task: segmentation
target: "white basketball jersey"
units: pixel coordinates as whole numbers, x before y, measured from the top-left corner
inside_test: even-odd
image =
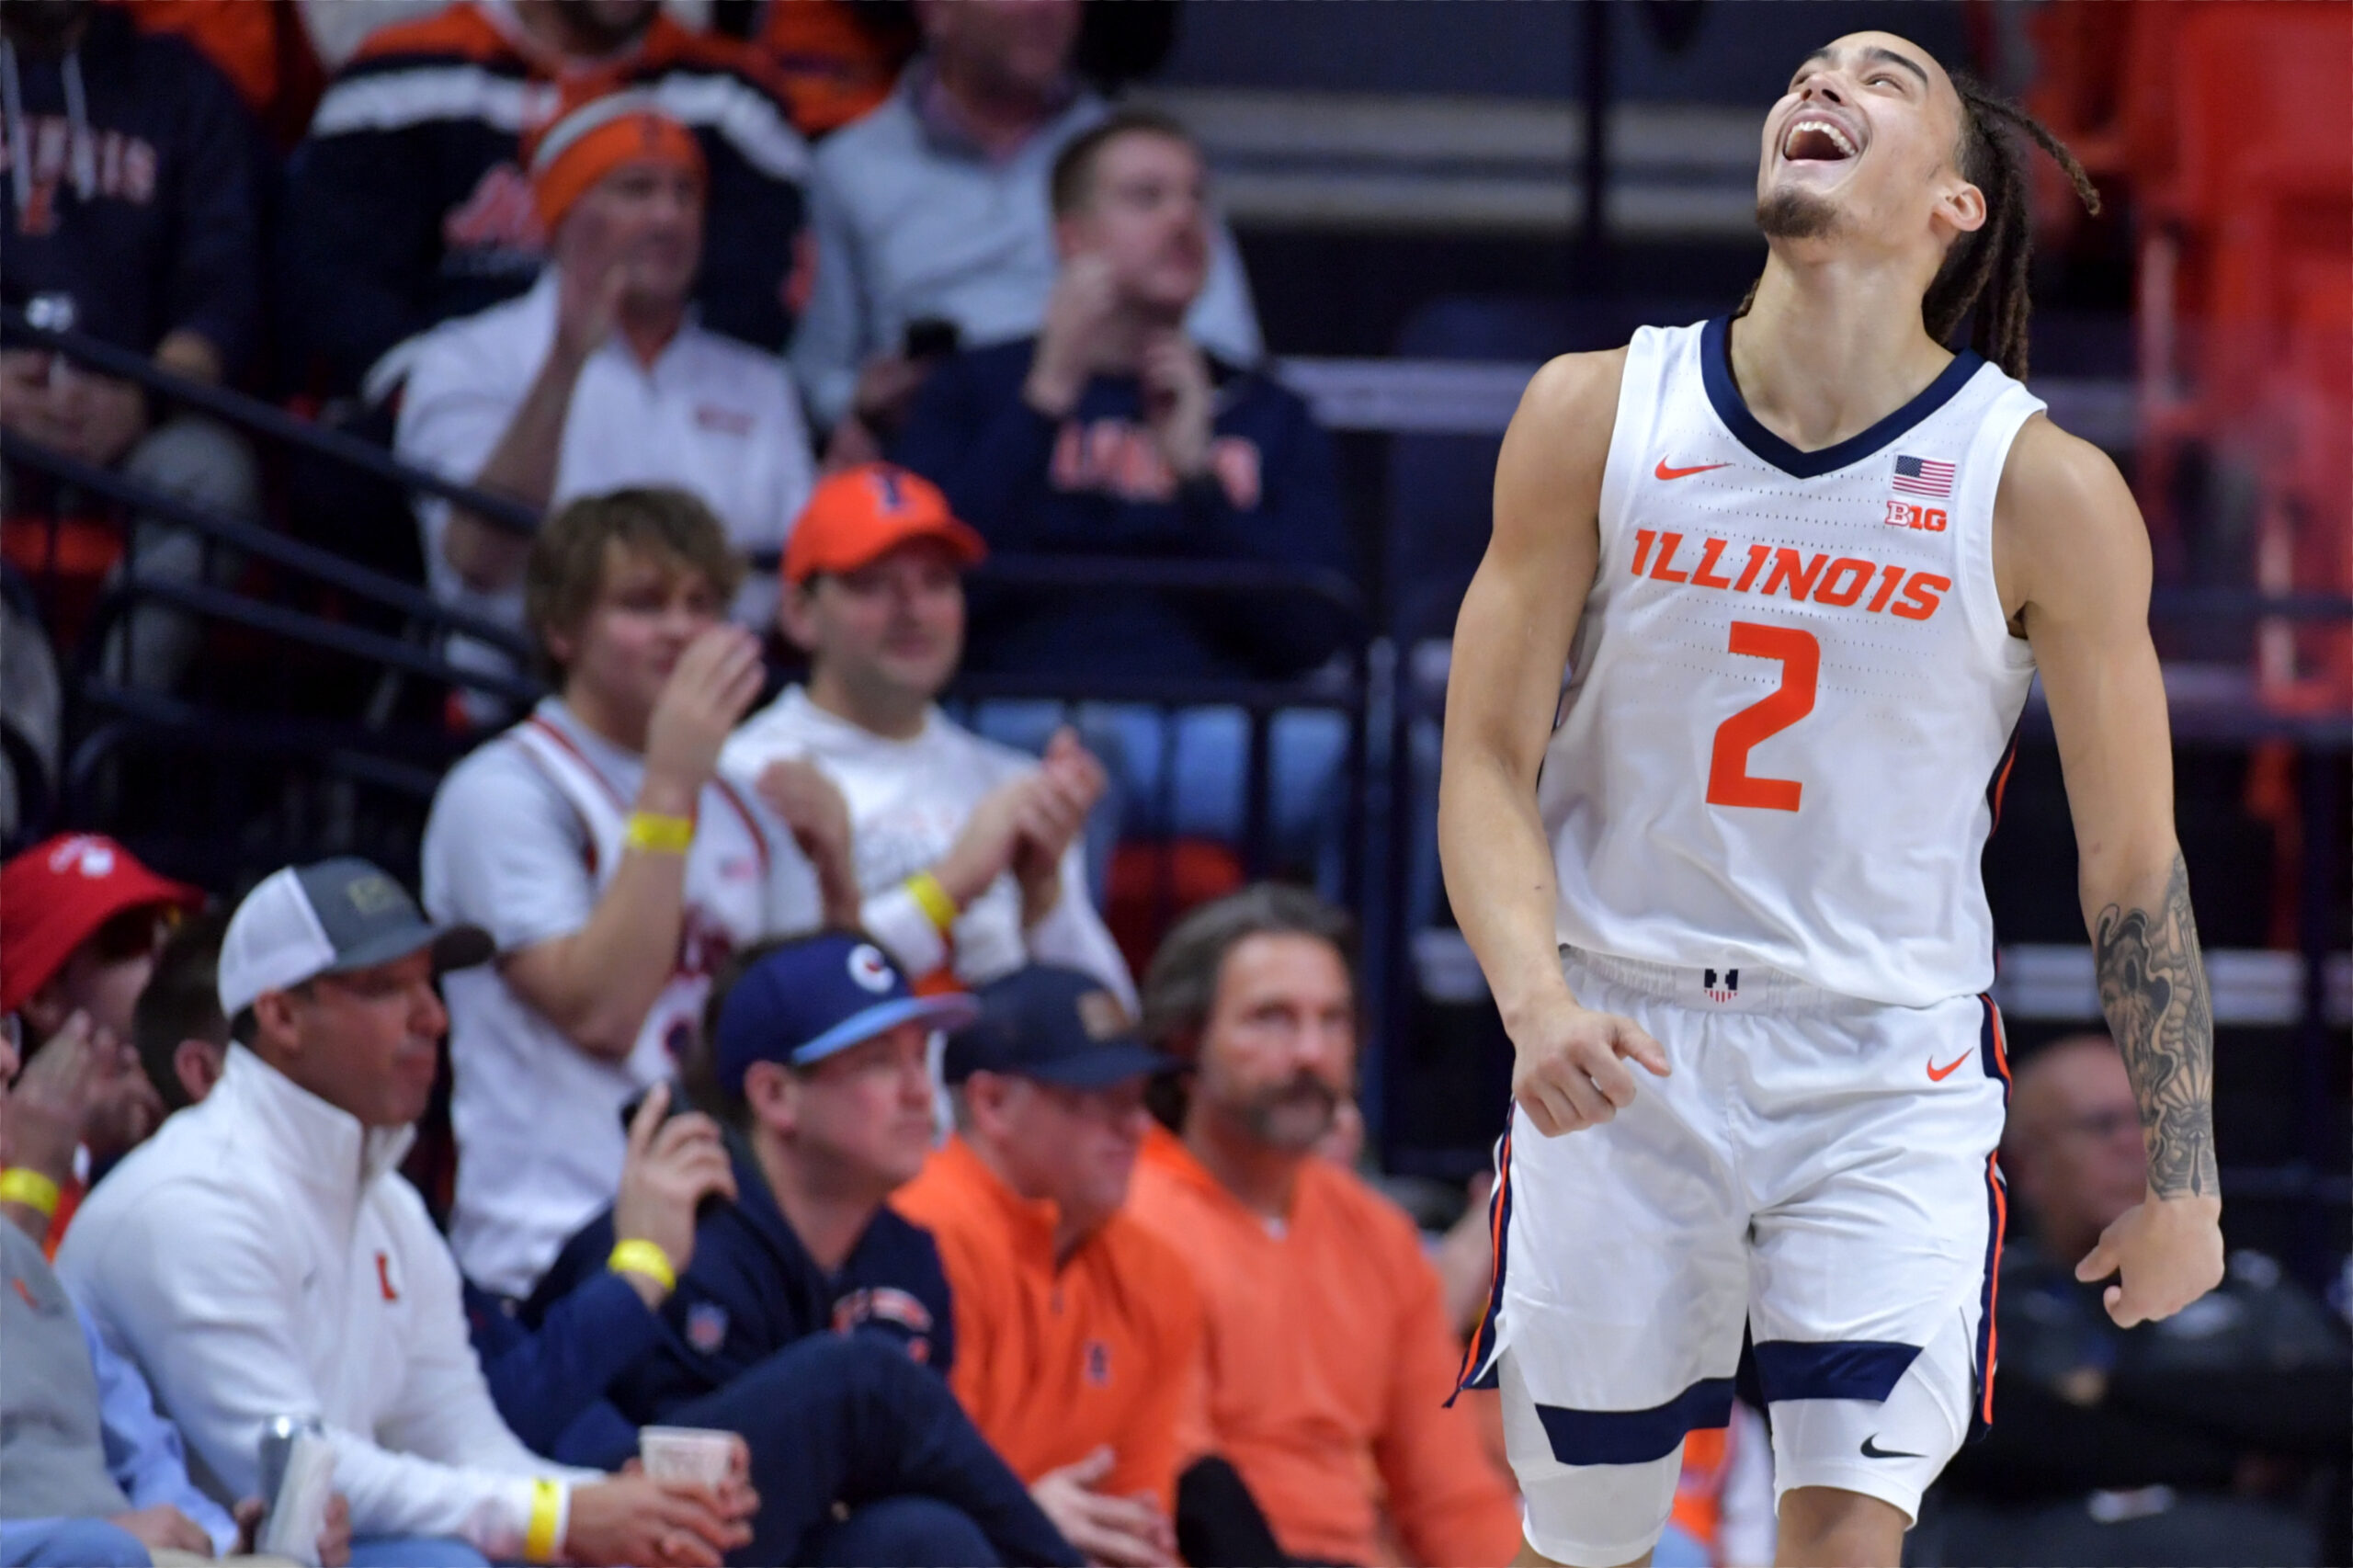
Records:
[[[571,1233],[613,1198],[626,1150],[618,1111],[634,1091],[676,1074],[699,1031],[713,977],[733,952],[788,926],[772,891],[770,831],[732,785],[715,780],[699,794],[695,835],[684,861],[682,926],[673,971],[649,1009],[628,1057],[604,1061],[574,1045],[551,1020],[526,1003],[492,965],[453,972],[443,981],[452,1017],[453,1127],[460,1150],[451,1230],[451,1245],[470,1279],[499,1294],[525,1296]],[[590,754],[597,745],[557,704],[542,704],[540,710],[488,744],[523,760],[579,819],[585,869],[602,896],[624,855],[626,822],[638,780]]]
[[[1559,939],[1590,951],[1679,965],[1766,965],[1851,997],[1915,1007],[1987,988],[1992,979],[1992,924],[1979,869],[2001,773],[2034,669],[2028,643],[2009,634],[1995,583],[1991,541],[1993,506],[2010,441],[2042,403],[1996,368],[1966,352],[1905,406],[1858,436],[1811,454],[1779,439],[1746,411],[1729,369],[1725,321],[1640,330],[1630,344],[1599,502],[1599,563],[1573,648],[1570,681],[1537,792],[1557,865]]]

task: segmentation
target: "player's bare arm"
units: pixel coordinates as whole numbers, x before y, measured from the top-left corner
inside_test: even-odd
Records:
[[[2008,459],[1995,511],[1995,560],[2006,610],[2032,643],[2053,722],[2079,847],[2079,894],[2094,946],[2101,1004],[2135,1088],[2148,1155],[2150,1189],[2143,1202],[2112,1224],[2077,1271],[2086,1280],[2119,1275],[2105,1295],[2109,1312],[2123,1325],[2172,1314],[2218,1284],[2223,1272],[2217,1161],[2212,1127],[2212,1019],[2183,861],[2175,833],[2169,726],[2158,661],[2146,627],[2152,563],[2145,528],[2126,483],[2097,449],[2038,418],[2022,428]]]
[[[1607,1121],[1635,1095],[1635,1080],[1621,1058],[1631,1057],[1657,1075],[1668,1072],[1664,1050],[1629,1020],[1582,1007],[1563,977],[1555,940],[1556,892],[1550,846],[1536,807],[1537,776],[1559,703],[1563,669],[1597,562],[1599,496],[1625,356],[1620,350],[1557,358],[1531,381],[1505,437],[1495,479],[1494,537],[1458,615],[1449,675],[1438,810],[1439,844],[1447,890],[1461,929],[1483,968],[1515,1049],[1514,1096],[1539,1131],[1550,1137]]]

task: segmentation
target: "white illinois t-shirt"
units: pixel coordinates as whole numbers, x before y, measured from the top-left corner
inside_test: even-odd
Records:
[[[1062,965],[1094,975],[1133,1010],[1137,996],[1127,965],[1086,893],[1081,846],[1074,842],[1062,861],[1062,894],[1052,910],[1025,933],[1018,883],[1009,872],[999,877],[969,905],[952,927],[952,949],[903,883],[946,856],[984,795],[1040,766],[1036,758],[978,736],[931,708],[918,734],[904,741],[882,737],[819,708],[796,685],[741,725],[722,752],[721,774],[748,793],[767,764],[790,757],[812,761],[837,785],[849,807],[863,924],[912,977],[927,974],[946,964],[965,985],[979,985],[1034,961]]]
[[[592,353],[574,387],[558,456],[551,506],[626,486],[670,486],[690,491],[710,506],[739,551],[780,551],[814,483],[812,450],[798,395],[781,358],[703,329],[688,320],[650,365],[641,362],[618,333]],[[463,483],[471,483],[488,461],[545,362],[554,339],[560,278],[551,266],[528,293],[479,313],[444,324],[395,350],[371,377],[371,386],[406,370],[394,441],[399,457]],[[467,588],[441,553],[449,506],[422,498],[417,507],[429,582],[436,597],[517,629],[522,625],[520,586],[487,595]],[[763,628],[774,614],[778,589],[772,570],[750,573],[732,613],[740,624]]]
[[[785,828],[750,794],[716,781],[703,790],[686,869],[685,903],[676,971],[644,1020],[633,1051],[619,1062],[590,1055],[514,991],[494,964],[445,977],[454,1078],[451,1116],[460,1155],[449,1243],[466,1274],[482,1287],[507,1296],[526,1296],[569,1235],[615,1197],[626,1147],[619,1111],[636,1090],[675,1074],[697,1033],[710,982],[731,953],[767,937],[815,929],[823,915],[816,876]],[[643,780],[644,759],[597,736],[552,697],[524,722],[482,745],[452,769],[436,797],[422,846],[423,903],[437,921],[474,923],[491,933],[503,958],[585,927],[620,857],[623,823]]]

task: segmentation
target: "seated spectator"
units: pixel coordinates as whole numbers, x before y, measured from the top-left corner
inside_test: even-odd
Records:
[[[1297,395],[1267,377],[1211,361],[1182,331],[1183,317],[1206,277],[1208,248],[1202,160],[1184,128],[1156,112],[1120,110],[1074,140],[1055,162],[1052,197],[1060,268],[1041,333],[948,359],[926,385],[896,456],[939,485],[958,513],[997,551],[1243,561],[1347,571],[1348,551],[1331,444]],[[1040,590],[975,610],[975,667],[1020,673],[1074,668],[1134,674],[1287,676],[1321,663],[1337,645],[1333,619],[1287,597],[1236,603],[1149,591],[1049,595]]]
[[[538,508],[627,485],[671,485],[697,495],[713,510],[736,551],[779,549],[810,491],[811,460],[795,393],[780,362],[698,325],[688,310],[704,237],[705,157],[697,140],[646,93],[595,99],[550,128],[532,153],[533,191],[551,242],[550,266],[527,295],[435,330],[414,347],[395,439],[403,458]],[[428,575],[437,596],[520,627],[527,538],[438,500],[418,504]],[[743,624],[764,625],[772,613],[774,587],[765,573],[754,576],[734,608]]]
[[[954,675],[963,644],[962,569],[979,561],[983,548],[927,481],[876,463],[826,478],[797,526],[784,562],[783,631],[811,656],[807,687],[792,687],[745,723],[722,752],[722,772],[741,785],[772,793],[779,762],[814,765],[839,786],[847,802],[864,903],[860,922],[908,972],[929,983],[987,982],[1035,960],[1091,973],[1126,1003],[1135,993],[1124,961],[1086,895],[1079,835],[1104,786],[1100,766],[1066,733],[1052,740],[1043,762],[978,737],[944,716],[935,703]]]
[[[202,1100],[222,1077],[230,1039],[230,1026],[218,1003],[217,977],[222,926],[216,918],[199,917],[184,923],[172,933],[155,958],[153,975],[140,994],[133,1011],[131,1036],[142,1068],[166,1116]]]
[[[63,1233],[85,1186],[153,1131],[165,1109],[142,1072],[132,1041],[134,1007],[149,981],[173,919],[204,903],[199,889],[157,876],[118,843],[100,835],[58,835],[19,854],[0,869],[0,1011],[17,1018],[28,1064],[26,1092],[36,1098],[64,1094],[87,1111],[74,1137],[20,1139],[20,1164],[47,1202],[51,1246]],[[0,1208],[23,1223],[32,1217],[17,1193],[0,1192]],[[65,1032],[77,1015],[86,1027]]]
[[[466,0],[429,17],[385,27],[369,37],[330,85],[291,166],[283,276],[295,347],[337,393],[357,390],[369,368],[397,344],[442,322],[483,311],[532,287],[548,237],[522,168],[521,141],[546,127],[568,96],[642,87],[696,132],[709,170],[711,243],[697,291],[704,325],[772,351],[782,348],[790,322],[808,149],[790,123],[785,90],[756,51],[737,40],[691,31],[663,14],[654,0]]]
[[[944,1060],[959,1130],[892,1205],[934,1235],[949,1275],[959,1355],[949,1380],[965,1409],[1067,1538],[1094,1562],[1144,1568],[1175,1562],[1177,1477],[1185,1460],[1179,1426],[1201,1345],[1200,1310],[1186,1262],[1122,1210],[1149,1116],[1143,1096],[1148,1076],[1176,1064],[1133,1038],[1131,1014],[1097,978],[1076,971],[1032,965],[984,988],[982,1018],[949,1040]]]
[[[941,1394],[955,1363],[954,1322],[939,1256],[930,1236],[884,1207],[888,1197],[921,1169],[935,1131],[926,1034],[971,1020],[973,1002],[962,994],[918,998],[883,952],[853,932],[825,932],[747,951],[710,1000],[708,1058],[701,1065],[733,1131],[733,1199],[711,1206],[698,1223],[690,1261],[664,1306],[660,1342],[607,1385],[609,1402],[626,1422],[773,1427],[775,1408],[811,1378],[830,1389],[840,1373],[807,1359],[813,1346],[843,1335],[920,1369]],[[870,1527],[904,1534],[888,1555],[865,1536],[772,1539],[764,1516],[759,1561],[829,1560],[938,1564],[1078,1562],[949,1397],[926,1408],[919,1395],[907,1412],[922,1418],[902,1441],[933,1480],[901,1483],[927,1504],[912,1516],[885,1510]],[[566,1244],[529,1311],[541,1313],[607,1267],[618,1233],[618,1211],[599,1215]],[[874,1478],[862,1475],[848,1503],[876,1499]],[[938,1488],[942,1474],[965,1478],[953,1492]]]
[[[138,1371],[107,1346],[91,1319],[77,1310],[40,1253],[39,1233],[0,1222],[0,1269],[9,1288],[0,1293],[0,1323],[8,1354],[0,1370],[0,1565],[9,1568],[143,1568],[162,1551],[208,1557],[250,1554],[266,1502],[256,1497],[240,1504],[233,1517],[197,1488],[188,1475],[178,1433],[156,1415],[149,1390]],[[20,1066],[13,1039],[0,1038],[0,1166],[13,1160],[8,1088]],[[337,1496],[316,1548],[326,1568],[340,1568],[348,1559],[348,1509]]]
[[[840,798],[813,767],[786,767],[772,790],[785,820],[715,776],[721,744],[756,695],[764,674],[753,635],[719,619],[741,572],[714,517],[694,498],[674,491],[626,491],[574,502],[551,518],[534,540],[526,593],[535,638],[560,687],[529,718],[477,749],[445,778],[427,822],[421,853],[425,902],[437,919],[482,925],[498,943],[496,964],[450,977],[452,1123],[460,1152],[451,1243],[469,1279],[498,1296],[525,1297],[566,1237],[612,1199],[624,1159],[620,1108],[631,1094],[677,1073],[698,1028],[710,979],[736,947],[857,913]]]
[[[1135,1216],[1188,1259],[1207,1313],[1207,1444],[1233,1463],[1293,1560],[1337,1563],[1381,1562],[1383,1529],[1392,1527],[1410,1562],[1430,1564],[1510,1561],[1519,1547],[1519,1520],[1507,1481],[1484,1452],[1471,1412],[1447,1403],[1461,1346],[1445,1320],[1440,1286],[1412,1221],[1355,1175],[1313,1153],[1351,1090],[1358,1002],[1349,968],[1346,915],[1297,889],[1263,883],[1189,914],[1166,937],[1145,981],[1143,1038],[1191,1065],[1174,1128],[1148,1141],[1131,1196]]]
[[[744,1561],[777,1564],[874,1562],[962,1568],[1000,1555],[1062,1549],[1022,1497],[1019,1484],[960,1411],[944,1385],[897,1346],[871,1336],[815,1334],[793,1342],[711,1393],[670,1412],[669,1423],[743,1435],[762,1504]],[[469,1288],[468,1312],[493,1398],[520,1437],[550,1457],[601,1469],[638,1451],[639,1430],[607,1397],[610,1385],[668,1335],[660,1312],[694,1257],[698,1206],[737,1197],[733,1165],[710,1119],[693,1111],[669,1116],[671,1085],[657,1084],[636,1111],[611,1226],[617,1240],[602,1273],[587,1276],[526,1324],[513,1306]]]
[[[486,961],[492,943],[480,928],[428,926],[404,889],[367,862],[346,858],[274,872],[240,903],[224,935],[219,999],[237,1032],[222,1081],[201,1105],[177,1117],[93,1193],[59,1258],[59,1273],[108,1339],[135,1361],[194,1452],[199,1480],[218,1496],[254,1491],[264,1424],[281,1415],[318,1416],[335,1449],[336,1485],[348,1498],[356,1564],[479,1563],[486,1558],[715,1564],[747,1539],[756,1499],[733,1481],[715,1491],[558,1468],[530,1453],[498,1419],[464,1334],[458,1275],[417,1195],[394,1170],[430,1094],[445,1016],[433,987],[437,972]]]
[[[694,1425],[738,1431],[748,1438],[747,1459],[761,1504],[748,1560],[763,1562],[916,1560],[931,1550],[938,1506],[961,1507],[968,1518],[998,1519],[1019,1487],[957,1411],[938,1380],[877,1343],[824,1335],[797,1345],[688,1414]],[[637,1453],[640,1433],[604,1398],[607,1385],[661,1337],[660,1308],[692,1257],[697,1206],[710,1196],[733,1197],[734,1175],[713,1122],[696,1113],[671,1116],[670,1085],[651,1089],[634,1114],[614,1213],[617,1243],[605,1271],[585,1280],[526,1327],[511,1301],[463,1285],[474,1347],[496,1411],[527,1447],[559,1462],[604,1471]],[[217,951],[218,942],[167,947],[142,1007],[163,987],[197,980],[199,953]],[[882,1500],[856,1511],[855,1523],[834,1528],[833,1505],[845,1497]],[[202,1101],[217,1074],[190,1074],[187,1092]]]
[[[844,462],[881,455],[922,381],[933,338],[983,347],[1030,335],[1046,320],[1057,266],[1047,199],[1047,172],[1069,143],[1112,111],[1071,70],[1080,28],[1080,0],[921,0],[917,11],[926,47],[880,108],[831,136],[816,154],[811,202],[818,254],[814,287],[790,350],[794,368],[816,424],[835,432]],[[1238,253],[1222,222],[1213,226],[1210,280],[1186,323],[1194,336],[1235,363],[1255,363],[1263,347]]]
[[[17,218],[0,252],[0,298],[43,326],[70,328],[151,358],[159,368],[208,384],[233,379],[253,358],[258,328],[258,133],[226,79],[184,40],[142,34],[124,10],[77,0],[0,7],[0,48],[9,77],[6,130]],[[215,511],[244,518],[257,511],[257,475],[251,449],[222,426],[157,404],[138,383],[112,379],[38,348],[0,350],[0,426],[28,440]],[[198,648],[199,624],[187,614],[145,604],[108,641],[109,672],[130,683],[156,689],[175,686]],[[225,583],[236,569],[233,556],[159,520],[139,521],[127,565],[137,578]]]
[[[787,85],[795,124],[812,142],[872,110],[887,100],[899,74],[920,42],[910,5],[895,0],[795,0],[767,6],[757,41]]]
[[[300,142],[325,86],[324,74],[299,5],[254,6],[243,0],[129,0],[131,10],[143,30],[178,34],[199,49],[232,84],[247,108],[267,131],[270,144],[282,153]]]
[[[2351,1369],[2341,1328],[2268,1256],[2234,1251],[2222,1286],[2171,1319],[2120,1327],[2103,1306],[2105,1268],[2086,1284],[2076,1275],[2113,1221],[2143,1199],[2148,1177],[2140,1108],[2119,1052],[2106,1035],[2083,1034],[2053,1041],[2020,1066],[2000,1161],[2028,1233],[2004,1244],[1995,1324],[2001,1354],[1988,1430],[1954,1460],[1916,1536],[1923,1562],[2062,1562],[2088,1564],[2310,1564],[2328,1561],[2308,1506],[2315,1460],[2342,1466],[2349,1439],[2344,1389]]]
[[[1207,358],[1180,326],[1203,281],[1208,255],[1201,157],[1183,127],[1157,113],[1120,110],[1073,140],[1053,164],[1052,199],[1061,269],[1040,335],[967,352],[945,362],[926,387],[894,456],[940,485],[958,513],[1001,552],[1266,564],[1348,573],[1350,561],[1333,448],[1301,398],[1268,377]],[[972,667],[993,673],[1042,675],[1069,670],[1146,678],[1292,678],[1318,666],[1339,647],[1344,624],[1333,608],[1293,593],[1233,597],[1109,587],[1091,592],[994,589],[972,600]],[[1237,710],[1189,710],[1176,717],[1173,744],[1159,715],[1130,710],[1116,717],[1125,833],[1237,839],[1244,821],[1245,723]],[[1325,800],[1347,738],[1337,715],[1301,712],[1278,719],[1271,761],[1277,837],[1290,860],[1307,860],[1336,819]]]
[[[880,949],[855,932],[829,931],[750,949],[710,999],[708,1059],[701,1066],[734,1133],[735,1200],[713,1208],[698,1226],[694,1260],[664,1310],[673,1333],[614,1385],[614,1403],[633,1422],[666,1421],[677,1406],[723,1386],[786,1345],[823,1329],[877,1335],[944,1375],[954,1366],[953,1320],[938,1254],[929,1235],[884,1207],[888,1197],[920,1171],[936,1131],[926,1042],[929,1031],[971,1021],[975,1004],[961,993],[918,997]],[[534,1309],[603,1267],[615,1242],[611,1211],[596,1216],[568,1241],[540,1285]]]

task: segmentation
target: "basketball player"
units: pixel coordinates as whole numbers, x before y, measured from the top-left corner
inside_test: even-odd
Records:
[[[2067,166],[2087,205],[2097,196],[2049,133],[1895,36],[1847,36],[1802,62],[1764,126],[1758,212],[1770,256],[1745,313],[1550,363],[1529,388],[1501,450],[1492,544],[1460,613],[1449,699],[1439,824],[1449,893],[1515,1042],[1514,1111],[1501,1153],[1496,1287],[1467,1375],[1500,1381],[1530,1562],[1645,1563],[1670,1508],[1685,1432],[1724,1425],[1745,1328],[1773,1428],[1783,1563],[1893,1564],[1926,1488],[1991,1406],[1995,1274],[2006,1205],[1995,1160],[2007,1085],[1979,860],[2029,679],[2041,674],[2078,832],[2081,889],[2105,1009],[2135,1085],[2150,1157],[2149,1192],[2080,1263],[2120,1324],[2172,1314],[2218,1282],[2223,1267],[2211,1107],[2211,1016],[2172,813],[2167,713],[2146,620],[2150,550],[2130,492],[2100,452],[2052,426],[2026,389],[2027,183],[2006,132],[2023,129]],[[1973,312],[1975,353],[1943,346]]]

